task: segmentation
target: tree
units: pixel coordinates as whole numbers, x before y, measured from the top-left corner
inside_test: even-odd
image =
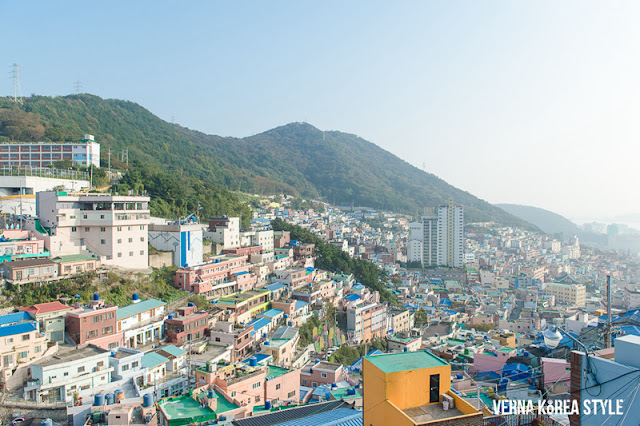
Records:
[[[414,316],[415,322],[415,326],[419,327],[426,323],[428,320],[427,313],[421,308],[416,311]]]

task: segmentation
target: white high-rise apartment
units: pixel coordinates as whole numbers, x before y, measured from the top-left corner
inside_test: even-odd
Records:
[[[448,204],[439,206],[437,219],[438,227],[438,242],[437,259],[438,265],[460,268],[463,266],[464,246],[464,220],[463,207],[454,205],[453,199],[449,199]]]
[[[46,248],[50,250],[52,256],[75,254],[81,254],[86,251],[99,256],[102,264],[116,266],[128,269],[148,269],[148,226],[150,222],[150,215],[148,204],[150,198],[146,196],[121,196],[96,193],[76,194],[68,195],[64,192],[47,191],[36,193],[36,213],[39,221],[34,223],[33,230],[41,234],[44,239]]]
[[[449,200],[449,204],[439,206],[436,214],[432,210],[422,217],[419,222],[414,222],[409,225],[408,256],[408,261],[420,261],[424,267],[444,266],[457,267],[463,267],[464,245],[464,220],[463,207],[454,205],[453,200]]]

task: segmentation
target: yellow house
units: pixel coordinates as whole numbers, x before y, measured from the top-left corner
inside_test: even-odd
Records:
[[[451,391],[451,366],[441,359],[427,351],[417,351],[369,356],[363,359],[364,409],[363,416],[364,426],[388,425],[399,426],[426,425],[445,425],[483,426],[483,414],[471,405]]]

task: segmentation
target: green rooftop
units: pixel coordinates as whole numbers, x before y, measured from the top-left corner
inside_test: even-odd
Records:
[[[287,369],[275,366],[269,365],[268,366],[268,371],[269,369],[267,376],[271,376],[274,378],[278,377],[291,371]]]
[[[443,360],[427,351],[417,351],[415,352],[405,352],[399,353],[368,356],[365,359],[387,374],[403,371],[446,366],[449,365]]]
[[[498,352],[506,352],[504,353],[510,352],[515,350],[515,349],[508,347],[504,346],[506,347],[500,347],[502,348],[498,349]]]
[[[215,420],[218,415],[239,408],[238,406],[226,400],[222,394],[214,390],[217,400],[217,408],[215,411],[210,409],[208,406],[202,407],[199,402],[195,400],[188,394],[178,397],[174,397],[163,400],[159,404],[164,412],[168,421],[170,426],[174,426],[205,422]]]
[[[93,260],[97,260],[97,258],[95,257],[85,255],[81,254],[75,254],[71,255],[65,255],[57,256],[51,260],[57,263],[73,263]]]
[[[118,320],[130,317],[151,309],[158,308],[162,306],[166,305],[166,303],[155,299],[149,299],[137,303],[133,303],[124,307],[119,308],[116,315]]]

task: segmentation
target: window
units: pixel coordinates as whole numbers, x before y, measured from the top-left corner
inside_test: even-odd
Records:
[[[288,398],[291,398],[295,396],[296,395],[296,391],[295,390],[293,391],[288,393]]]
[[[104,215],[100,215],[100,219],[104,219],[106,217]],[[100,228],[103,229],[105,228]]]
[[[144,230],[144,225],[141,225],[140,228],[140,230]]]
[[[230,395],[232,398],[236,396],[236,391],[232,391],[230,394]]]
[[[87,215],[85,214],[83,214],[83,219],[87,219]]]
[[[134,254],[134,252],[132,251],[131,252],[130,250],[129,255],[131,258]]]
[[[102,315],[97,315],[93,317],[92,320],[93,323],[97,323],[102,321]]]
[[[26,334],[22,336],[22,340],[25,341],[26,341],[30,340],[30,335],[28,334]]]
[[[144,237],[140,237],[140,241],[143,242],[144,242]]]
[[[130,243],[134,242],[133,241],[133,238],[129,238],[128,241]]]
[[[18,359],[22,359],[27,358],[28,354],[28,352],[24,351],[25,352],[20,352],[18,355]]]
[[[76,230],[76,227],[72,227],[71,231],[72,229],[72,232],[76,232],[77,228]]]
[[[113,327],[111,326],[107,327],[104,327],[102,331],[104,335],[105,334],[109,334],[113,331]]]
[[[258,395],[256,396],[255,397],[255,402],[260,402],[260,396]]]
[[[117,242],[119,244],[123,243],[122,242],[122,239],[118,239]]]
[[[69,375],[69,373],[68,372],[64,372],[63,376],[65,376],[65,377]]]
[[[260,387],[261,387],[261,382],[257,382],[252,385],[252,389],[256,389]]]
[[[327,373],[321,373],[321,377],[323,378],[327,378]]]
[[[105,239],[101,239],[100,242],[102,245],[106,244],[106,240]]]
[[[13,343],[14,339],[12,338],[8,338],[5,340],[6,344],[10,344]]]
[[[276,388],[274,389],[279,390],[281,385],[280,384],[276,384]]]
[[[84,366],[80,366],[79,368],[78,366],[77,372],[80,373],[84,372],[85,371],[85,367]]]
[[[41,351],[41,346],[37,346],[34,348],[34,352],[36,353],[40,353]]]
[[[140,250],[140,255],[143,256],[144,254],[144,250]]]
[[[127,364],[122,366],[122,371],[126,371],[129,370],[130,366]]]
[[[135,368],[138,367],[139,364],[138,361],[134,361],[131,365],[131,368]]]
[[[117,229],[117,231],[122,231],[122,227],[118,226]]]
[[[84,230],[86,232],[90,232],[90,227],[85,227]]]
[[[122,253],[117,253],[117,257],[120,257],[118,258],[122,257]]]

